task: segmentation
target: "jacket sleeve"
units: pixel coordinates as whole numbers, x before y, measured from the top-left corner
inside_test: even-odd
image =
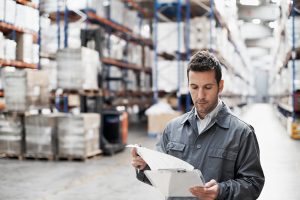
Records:
[[[235,169],[235,179],[219,183],[219,191],[218,200],[228,199],[235,200],[241,200],[239,199],[248,200],[257,199],[261,192],[264,185],[265,180],[263,171],[260,163],[259,150],[258,142],[253,129],[246,134],[246,137],[242,138],[240,148],[236,162]]]

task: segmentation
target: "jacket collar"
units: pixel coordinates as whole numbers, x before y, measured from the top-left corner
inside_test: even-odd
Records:
[[[222,107],[217,115],[215,119],[215,121],[220,127],[225,128],[229,128],[230,124],[230,119],[231,112],[228,106],[223,102],[222,103]],[[185,124],[188,120],[192,126],[195,124],[197,119],[196,118],[194,106],[187,114],[186,112],[186,116],[182,119],[181,124]]]

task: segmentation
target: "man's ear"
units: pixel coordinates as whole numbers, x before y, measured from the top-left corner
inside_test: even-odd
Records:
[[[219,85],[219,94],[222,93],[224,86],[224,80],[220,80]]]

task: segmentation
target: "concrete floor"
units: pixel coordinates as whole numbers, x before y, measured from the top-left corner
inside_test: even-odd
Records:
[[[129,150],[127,150],[112,157],[105,157],[101,156],[82,162],[59,161],[61,162],[36,161],[30,160],[20,161],[12,159],[0,159],[0,200],[94,200],[142,200],[160,200],[164,199],[155,189],[136,180],[135,173],[130,164],[131,160]],[[296,141],[289,138],[284,127],[279,122],[271,106],[266,104],[255,104],[255,105],[247,107],[241,115],[244,120],[254,126],[260,145],[262,163],[266,178],[266,183],[259,200],[275,200],[279,199],[300,200],[300,141]],[[145,127],[130,127],[129,138],[128,143],[139,143],[146,147],[153,148],[157,139],[147,137]]]

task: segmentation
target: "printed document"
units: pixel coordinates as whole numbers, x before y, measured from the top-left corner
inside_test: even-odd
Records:
[[[196,169],[190,164],[182,160],[170,155],[135,145],[127,145],[127,147],[133,147],[137,148],[138,155],[142,157],[149,166],[151,170],[145,170],[144,172],[147,177],[153,186],[157,188],[165,197],[191,197],[193,196],[188,189],[194,186],[204,186],[205,182],[202,174],[200,170]]]

